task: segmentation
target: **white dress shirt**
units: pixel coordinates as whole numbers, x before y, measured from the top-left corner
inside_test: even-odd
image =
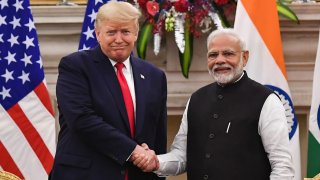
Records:
[[[289,148],[289,142],[287,122],[285,114],[285,110],[281,102],[278,97],[274,94],[270,94],[266,100],[261,111],[259,119],[258,128],[258,132],[261,137],[262,142],[265,150],[267,152],[271,168],[270,180],[292,180],[294,176],[294,172],[291,155]],[[160,167],[155,173],[161,176],[177,175],[183,173],[187,170],[187,162],[186,155],[187,143],[188,123],[187,116],[189,100],[183,115],[182,120],[179,131],[176,135],[172,145],[169,153],[157,156],[160,163]]]
[[[122,70],[126,80],[129,87],[130,92],[132,99],[134,107],[134,115],[136,111],[136,102],[135,89],[134,85],[133,72],[131,64],[129,58],[131,57],[129,57],[123,62],[124,66]],[[114,67],[115,72],[117,73],[117,69],[116,69],[115,65],[117,62],[110,59],[110,63],[111,62],[113,67]]]
[[[129,58],[131,57],[129,57],[123,62],[124,66],[122,70],[126,80],[129,87],[130,92],[132,99],[134,107],[134,115],[136,116],[136,102],[135,89],[134,85],[133,72],[131,64]],[[114,66],[118,63],[115,61],[110,59],[110,61],[112,65],[113,66],[116,73],[117,73],[117,68]],[[126,160],[127,162],[130,159],[131,155],[131,153]],[[135,118],[136,121],[136,117]]]

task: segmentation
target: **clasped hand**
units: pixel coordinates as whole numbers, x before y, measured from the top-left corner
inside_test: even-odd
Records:
[[[155,170],[159,169],[159,162],[155,153],[156,152],[152,150],[146,145],[148,144],[143,143],[141,146],[139,145],[136,146],[130,158],[130,160],[132,163],[143,171],[146,172],[151,172]]]

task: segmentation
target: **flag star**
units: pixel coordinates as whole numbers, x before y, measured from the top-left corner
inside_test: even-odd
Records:
[[[93,38],[94,40],[93,32],[94,32],[93,28],[92,30],[88,27],[86,32],[84,32],[82,33],[86,35],[86,40],[90,39],[88,38]]]
[[[8,71],[8,70],[7,68],[5,74],[0,75],[5,78],[6,82],[11,79],[12,80],[14,80],[13,75],[12,75],[14,71]]]
[[[89,15],[88,15],[91,19],[91,24],[96,18],[97,14],[98,13],[93,10],[95,9],[93,9],[91,14]]]
[[[27,81],[30,81],[29,76],[30,73],[26,73],[23,71],[22,70],[22,75],[18,77],[18,78],[22,80],[22,84],[23,84]]]
[[[2,97],[3,101],[6,97],[11,97],[11,95],[9,93],[11,89],[7,89],[4,87],[2,87],[2,92],[1,90],[0,95],[2,95]]]
[[[16,35],[18,36],[14,36],[12,33],[10,39],[6,40],[11,43],[11,48],[14,44],[18,44],[19,46],[18,37],[20,36]]]
[[[86,47],[86,45],[84,43],[82,49],[81,49],[78,51],[89,50],[90,48],[91,47]]]
[[[0,34],[0,42],[4,42],[3,38],[3,34]]]
[[[12,54],[9,52],[8,51],[8,56],[4,58],[8,60],[8,64],[9,66],[11,62],[16,62],[15,57],[16,53]]]
[[[103,0],[95,0],[95,4],[96,6],[99,2],[102,3],[103,3]]]
[[[26,35],[26,39],[27,40],[23,41],[24,42],[22,43],[26,45],[26,49],[27,49],[31,46],[35,47],[35,46],[33,42],[34,38],[30,38],[27,36]]]
[[[26,24],[24,25],[27,26],[29,28],[29,32],[33,29],[35,29],[35,26],[33,21],[31,20],[33,19],[29,19],[29,22]]]
[[[7,24],[6,20],[5,20],[7,16],[1,16],[0,14],[0,27],[2,24],[5,25]]]
[[[2,9],[7,6],[8,7],[9,7],[8,4],[8,0],[0,0],[0,4],[1,8]]]
[[[43,63],[41,57],[40,58],[38,61],[36,61],[40,66],[40,70],[43,66]]]
[[[26,55],[28,54],[24,53],[24,58],[20,60],[22,61],[26,64],[25,65],[26,68],[27,64],[32,64],[31,59],[32,55],[28,56]]]
[[[22,5],[23,1],[21,2],[18,0],[16,0],[16,3],[12,5],[16,7],[16,12],[20,11],[18,10],[21,9],[23,10],[24,9]]]
[[[14,30],[17,26],[21,27],[20,20],[21,19],[16,19],[16,17],[13,17],[13,20],[9,23],[13,25],[13,28]]]

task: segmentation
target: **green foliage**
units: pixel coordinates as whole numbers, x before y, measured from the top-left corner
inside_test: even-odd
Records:
[[[147,45],[149,41],[151,36],[152,36],[152,32],[153,26],[147,21],[146,20],[142,26],[141,30],[139,31],[137,43],[137,53],[139,58],[145,59],[146,55]]]
[[[186,18],[185,23],[185,30],[184,34],[185,42],[185,50],[182,54],[178,49],[181,71],[184,77],[188,78],[189,74],[189,70],[191,65],[193,53],[193,43],[194,35],[192,31],[190,31],[191,22],[190,19]],[[236,7],[236,0],[230,0],[224,5],[220,5],[216,4],[216,1],[210,1],[215,8],[221,22],[222,27],[233,27],[233,18],[235,14],[235,8],[233,8],[231,15],[230,10],[233,7]],[[150,39],[153,34],[152,32],[155,25],[150,23],[147,18],[142,27],[139,33],[137,43],[137,53],[140,58],[145,59],[146,55],[147,45]],[[292,0],[276,0],[277,9],[279,14],[280,15],[294,22],[299,23],[299,19],[296,15],[287,5]],[[189,0],[190,3],[193,0]],[[229,12],[227,15],[226,12],[227,11]],[[171,13],[167,13],[167,15],[169,14]],[[161,8],[161,3],[160,6]]]
[[[281,1],[282,0],[278,1],[277,2],[277,9],[279,14],[297,23],[299,23],[299,20],[295,13],[287,6],[283,3],[283,0]]]
[[[180,65],[182,73],[185,78],[188,78],[189,74],[189,70],[191,65],[193,54],[193,36],[190,31],[189,28],[190,21],[186,20],[185,25],[185,31],[184,35],[185,41],[185,48],[184,53],[181,53],[179,50],[179,55]]]

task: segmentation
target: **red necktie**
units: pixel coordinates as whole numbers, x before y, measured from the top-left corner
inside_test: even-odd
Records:
[[[117,76],[122,92],[126,108],[129,121],[130,129],[132,139],[134,136],[135,125],[134,118],[134,108],[131,94],[126,80],[122,70],[124,66],[124,64],[122,63],[118,63],[114,66],[117,68]]]
[[[134,135],[134,129],[135,131],[134,124],[134,108],[131,94],[129,88],[129,87],[125,78],[122,70],[124,66],[124,64],[122,63],[118,63],[114,66],[117,68],[117,76],[122,92],[126,108],[129,121],[131,136],[133,139]],[[128,180],[128,170],[126,170],[125,175],[125,180]]]

